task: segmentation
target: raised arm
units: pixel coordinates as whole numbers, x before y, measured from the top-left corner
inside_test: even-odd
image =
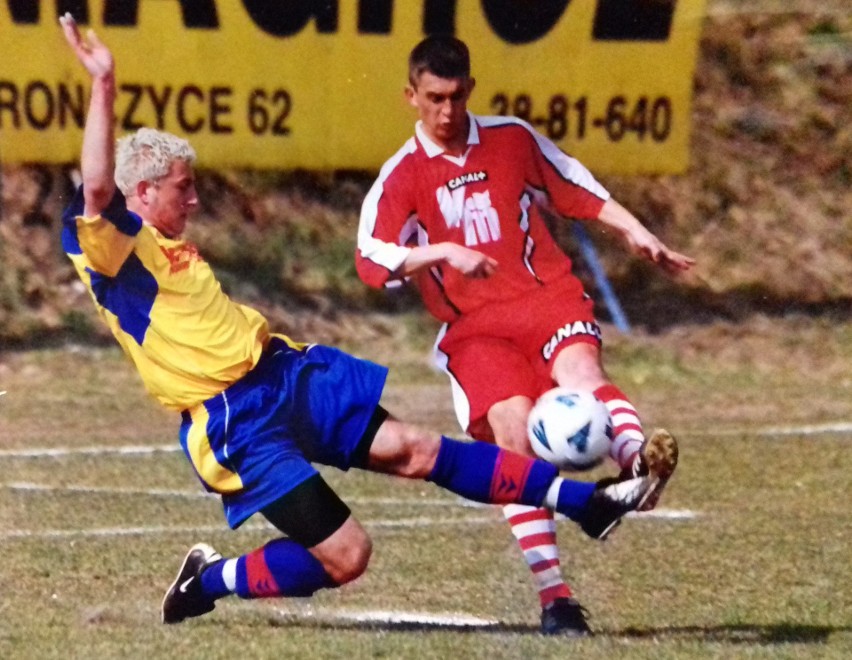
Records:
[[[88,31],[85,40],[81,35],[75,20],[69,12],[59,19],[67,42],[92,78],[91,100],[85,126],[81,157],[81,171],[84,189],[85,207],[84,213],[88,216],[95,216],[107,207],[115,192],[114,169],[114,104],[116,93],[114,62],[111,52],[98,38],[92,29]]]
[[[551,202],[558,213],[564,216],[589,220],[597,220],[615,230],[626,242],[633,252],[648,259],[672,275],[688,270],[695,264],[695,260],[670,249],[651,232],[628,210],[612,198],[609,193],[580,162],[564,153],[552,142],[524,123],[535,140],[535,148],[531,150],[533,171],[542,179],[535,184],[546,189]]]

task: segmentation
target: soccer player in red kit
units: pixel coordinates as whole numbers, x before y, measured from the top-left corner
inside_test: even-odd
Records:
[[[362,205],[355,264],[362,279],[372,287],[390,286],[408,278],[415,280],[427,310],[444,324],[435,343],[435,361],[450,377],[455,408],[461,426],[472,436],[531,456],[525,421],[536,397],[556,385],[592,392],[608,406],[615,427],[610,455],[625,474],[655,472],[669,478],[677,463],[677,443],[671,435],[659,429],[647,441],[637,412],[625,394],[608,379],[601,362],[601,332],[593,313],[593,303],[572,271],[572,263],[555,242],[542,219],[542,206],[564,217],[601,222],[624,238],[630,248],[672,274],[690,269],[695,261],[668,248],[612,197],[581,163],[567,155],[525,123],[517,118],[475,116],[466,109],[474,84],[467,45],[452,36],[429,36],[411,51],[406,97],[419,114],[414,134],[384,166]],[[552,512],[511,504],[503,509],[531,569],[542,607],[542,633],[582,635],[590,633],[583,611],[561,574]],[[644,506],[651,509],[658,499],[655,495]]]

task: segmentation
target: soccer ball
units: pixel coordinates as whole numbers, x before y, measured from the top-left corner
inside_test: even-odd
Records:
[[[528,417],[527,427],[529,439],[534,452],[541,458],[564,470],[587,470],[599,464],[608,453],[613,433],[610,415],[606,405],[588,391],[575,391],[557,387],[546,392],[536,401]]]

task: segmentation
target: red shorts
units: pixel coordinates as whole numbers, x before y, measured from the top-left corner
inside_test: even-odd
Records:
[[[593,314],[593,302],[584,292],[580,281],[572,277],[546,286],[524,297],[488,305],[444,326],[435,344],[435,360],[439,367],[448,374],[451,380],[455,410],[462,428],[474,438],[493,442],[494,436],[486,417],[489,409],[496,403],[520,395],[535,399],[545,391],[555,386],[551,373],[552,362],[562,349],[574,343],[583,342],[601,345],[601,332]]]

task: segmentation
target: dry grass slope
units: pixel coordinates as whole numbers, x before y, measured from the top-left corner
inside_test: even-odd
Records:
[[[673,284],[611,244],[607,236],[596,236],[607,269],[632,321],[653,330],[686,321],[741,320],[755,312],[828,311],[845,321],[852,308],[852,162],[852,16],[840,2],[712,2],[704,25],[696,81],[692,167],[686,175],[643,178],[607,178],[604,183],[669,243],[699,258],[695,276]],[[388,298],[367,290],[355,277],[352,256],[358,208],[371,178],[370,173],[311,173],[205,172],[200,177],[204,207],[191,233],[234,295],[265,307],[281,331],[333,331],[334,308],[391,310],[410,307],[410,296]],[[65,168],[3,168],[0,215],[0,337],[7,345],[70,335],[91,339],[103,331],[58,244],[58,215],[72,188]],[[572,250],[569,233],[559,228],[568,248]]]

